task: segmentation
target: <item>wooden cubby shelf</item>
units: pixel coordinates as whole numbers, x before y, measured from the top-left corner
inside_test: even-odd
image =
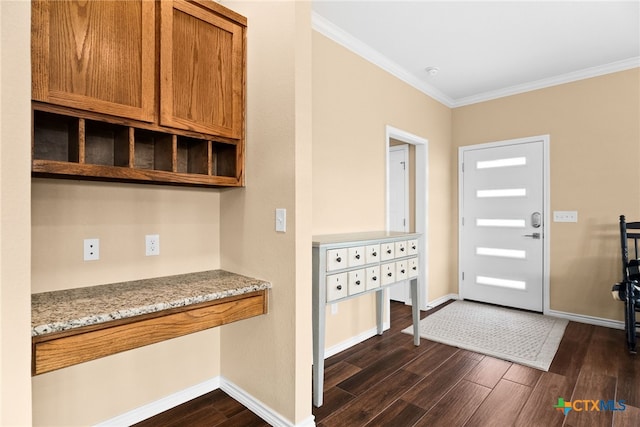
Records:
[[[247,18],[211,0],[109,0],[89,2],[77,0],[31,0],[31,76],[33,115],[32,171],[34,176],[217,187],[244,187]]]
[[[34,103],[33,110],[33,158],[32,169],[34,176],[48,176],[53,177],[183,185],[208,186],[242,186],[242,151],[238,142],[226,138],[214,139],[210,136],[116,118],[111,118]]]

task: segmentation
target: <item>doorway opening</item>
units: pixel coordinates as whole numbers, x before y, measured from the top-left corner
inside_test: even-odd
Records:
[[[407,144],[414,159],[415,166],[408,184],[408,216],[407,220],[408,230],[423,234],[418,242],[419,250],[418,305],[421,310],[426,310],[428,301],[428,261],[427,251],[428,229],[428,140],[405,131],[386,125],[386,132],[386,231],[394,230],[392,223],[392,211],[394,198],[392,193],[391,152],[394,145]],[[388,310],[390,306],[389,292],[386,292],[386,304]],[[411,300],[411,304],[416,303]]]

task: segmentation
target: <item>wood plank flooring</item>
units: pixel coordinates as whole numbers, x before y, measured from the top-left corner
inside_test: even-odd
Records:
[[[411,309],[403,304],[391,302],[392,327],[381,336],[377,336],[350,348],[326,360],[324,406],[312,409],[318,427],[369,426],[417,427],[422,426],[470,427],[480,426],[567,427],[590,426],[640,426],[640,356],[632,356],[625,350],[624,331],[570,322],[548,373],[490,357],[422,339],[419,348],[413,345],[412,336],[399,332],[411,324]],[[219,389],[142,422],[136,426],[267,426],[265,422]],[[566,401],[589,400],[624,400],[625,410],[615,411],[571,410],[566,416],[553,407],[561,396]]]

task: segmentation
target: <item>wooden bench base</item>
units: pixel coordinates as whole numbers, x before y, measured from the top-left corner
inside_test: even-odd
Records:
[[[166,310],[154,313],[39,336],[32,337],[32,375],[37,375],[117,353],[185,335],[248,318],[267,313],[267,290],[254,292],[189,306]]]

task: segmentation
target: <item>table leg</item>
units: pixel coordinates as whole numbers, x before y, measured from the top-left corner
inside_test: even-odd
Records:
[[[410,281],[411,285],[412,312],[413,322],[414,345],[419,347],[420,343],[419,326],[420,317],[420,313],[418,297],[418,281],[416,277]]]
[[[312,371],[313,391],[313,404],[317,407],[322,406],[323,402],[324,370],[324,362],[326,306],[324,295],[322,292],[314,292],[314,302],[312,311],[313,335],[313,367]]]
[[[384,289],[379,289],[381,290],[376,291],[376,308],[377,330],[377,334],[382,336],[383,332],[383,328],[384,300]]]

